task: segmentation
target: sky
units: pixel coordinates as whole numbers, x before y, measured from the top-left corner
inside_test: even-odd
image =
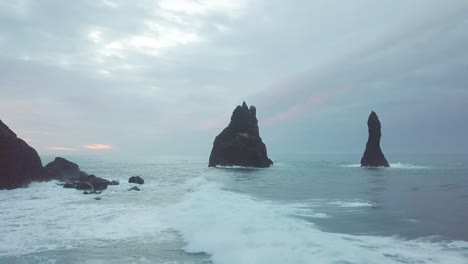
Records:
[[[468,0],[380,0],[292,0],[159,0],[122,1],[106,0],[62,1],[58,0],[10,0],[0,2],[0,119],[43,155],[209,155],[214,138],[229,122],[233,109],[243,101],[256,106],[261,135],[272,159],[284,153],[351,153],[361,156],[367,139],[367,117],[372,110],[376,111],[382,122],[382,147],[385,153],[468,153]]]

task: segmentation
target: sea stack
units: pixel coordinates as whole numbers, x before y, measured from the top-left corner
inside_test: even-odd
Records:
[[[377,115],[374,111],[372,111],[367,122],[368,126],[369,135],[368,140],[364,154],[361,160],[361,167],[390,167],[382,151],[380,146],[381,134],[381,124]]]
[[[50,181],[51,180],[56,180],[64,182],[67,181],[78,181],[84,177],[88,177],[88,174],[80,170],[78,165],[65,159],[60,157],[56,157],[55,159],[44,167],[44,180]]]
[[[215,138],[209,161],[209,167],[222,166],[266,167],[270,167],[273,163],[267,156],[267,149],[260,136],[259,133],[258,121],[256,117],[256,108],[250,105],[250,109],[244,101],[242,106],[237,106],[233,112],[230,124]]]
[[[38,153],[23,140],[17,137],[17,135],[6,125],[0,120],[0,189],[13,189],[22,187],[26,187],[33,181],[37,181],[42,179],[42,163]]]

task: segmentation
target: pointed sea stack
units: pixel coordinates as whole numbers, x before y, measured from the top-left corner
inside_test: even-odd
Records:
[[[268,157],[266,147],[259,135],[258,121],[256,117],[256,108],[252,105],[249,109],[244,101],[242,106],[237,106],[232,115],[230,124],[215,138],[209,161],[209,167],[222,166],[234,166],[257,167],[270,167],[273,163]]]
[[[367,122],[368,126],[369,136],[365,151],[363,156],[361,160],[361,167],[390,167],[382,151],[380,146],[381,132],[381,124],[377,115],[374,111],[372,111]]]
[[[17,135],[7,126],[0,120],[0,189],[13,189],[22,187],[26,187],[33,181],[37,181],[42,179],[42,163],[38,153],[23,140],[17,137]]]

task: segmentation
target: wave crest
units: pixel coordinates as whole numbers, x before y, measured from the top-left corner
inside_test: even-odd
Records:
[[[178,204],[168,206],[162,213],[168,226],[178,231],[186,243],[185,251],[192,253],[198,253],[203,252],[209,254],[214,263],[218,264],[269,263],[267,264],[302,263],[393,263],[467,263],[463,253],[468,246],[468,242],[432,242],[426,239],[410,240],[405,240],[395,237],[361,236],[324,232],[319,229],[313,224],[293,215],[304,214],[316,214],[313,210],[299,204],[284,204],[260,200],[245,194],[231,192],[225,189],[221,184],[209,181],[203,178],[198,178],[188,183],[189,191]]]
[[[430,169],[432,168],[427,166],[413,165],[415,164],[396,162],[398,163],[390,163],[390,169]],[[345,165],[341,165],[341,167],[348,168],[359,168],[362,166],[359,164],[347,164]]]

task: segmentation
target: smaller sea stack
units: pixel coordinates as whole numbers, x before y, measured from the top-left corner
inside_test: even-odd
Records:
[[[65,159],[60,157],[56,157],[55,159],[44,167],[44,176],[45,180],[56,180],[65,182],[66,181],[79,181],[82,177],[86,177],[89,175],[82,171],[81,171],[78,165]]]
[[[381,134],[381,124],[379,119],[376,113],[372,111],[367,122],[368,126],[369,135],[368,140],[364,154],[361,160],[361,167],[390,167],[382,151],[380,146]]]
[[[266,167],[270,167],[273,163],[268,157],[266,147],[259,135],[258,121],[256,117],[256,108],[253,106],[248,107],[244,101],[242,105],[237,106],[233,112],[230,124],[215,138],[209,161],[209,167],[222,166]]]

